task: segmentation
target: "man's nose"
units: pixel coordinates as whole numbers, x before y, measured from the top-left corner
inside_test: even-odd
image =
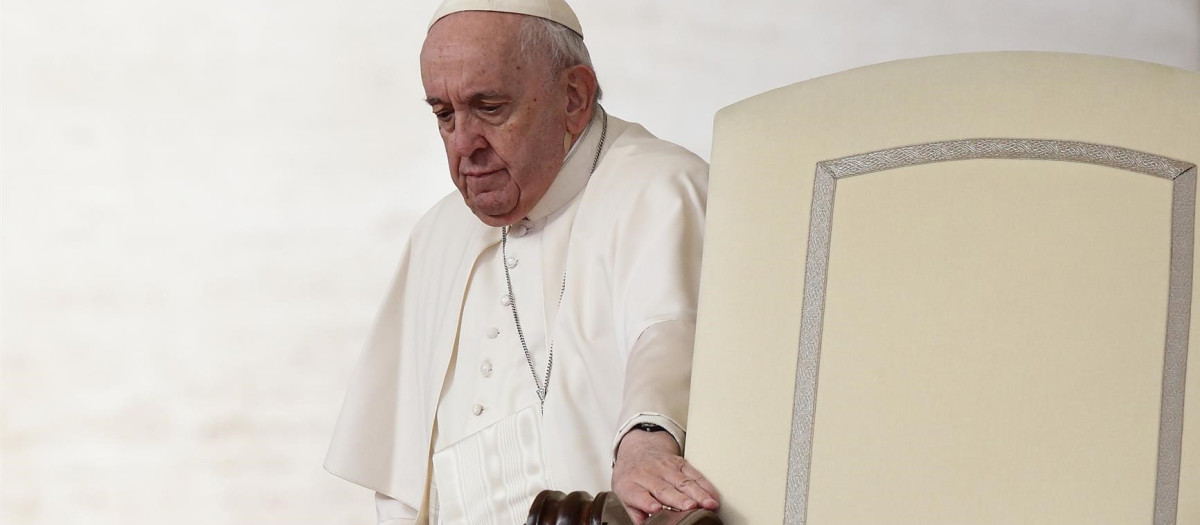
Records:
[[[477,151],[488,148],[488,144],[478,127],[478,123],[473,119],[466,115],[459,117],[464,112],[460,112],[455,116],[456,120],[454,128],[451,134],[451,140],[452,146],[457,154],[462,157],[470,157]]]

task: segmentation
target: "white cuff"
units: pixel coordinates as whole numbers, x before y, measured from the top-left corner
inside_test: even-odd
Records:
[[[674,439],[679,447],[681,456],[683,454],[686,434],[685,430],[680,425],[670,418],[661,414],[649,413],[639,413],[628,420],[620,426],[613,443],[613,460],[615,464],[616,453],[623,437],[637,425],[645,423],[653,424],[661,427],[667,431]]]

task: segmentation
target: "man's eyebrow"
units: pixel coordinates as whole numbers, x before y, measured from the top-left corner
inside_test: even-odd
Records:
[[[469,98],[472,103],[477,103],[482,100],[501,99],[508,98],[504,94],[498,91],[484,91],[475,93]],[[424,101],[431,106],[445,104],[445,101],[436,97],[428,97]]]
[[[484,91],[473,94],[470,98],[473,103],[483,100],[496,99],[503,99],[507,97],[505,95],[497,91]]]

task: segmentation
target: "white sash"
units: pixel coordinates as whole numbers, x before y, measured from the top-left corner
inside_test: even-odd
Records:
[[[477,525],[514,525],[524,523],[533,500],[539,492],[548,487],[548,477],[541,439],[541,413],[534,404],[433,454],[433,476],[436,495],[430,498],[431,523]]]

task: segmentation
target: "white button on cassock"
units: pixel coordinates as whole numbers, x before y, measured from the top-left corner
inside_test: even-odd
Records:
[[[514,257],[510,257],[506,259],[506,263],[507,267],[511,269],[516,267],[518,264],[518,260]]]
[[[480,370],[483,377],[490,377],[493,371],[493,367],[490,361],[485,360],[481,365]]]
[[[525,225],[521,224],[516,224],[511,227],[509,232],[511,236],[518,237],[522,237],[527,233],[528,229]]]
[[[486,335],[487,339],[495,339],[499,334],[499,329],[495,327],[492,327],[487,330]]]
[[[472,413],[477,416],[481,415],[484,410],[483,406],[479,404],[475,404],[472,408]]]
[[[503,306],[507,306],[511,305],[512,301],[512,296],[508,294],[504,294],[501,299],[501,303]]]

